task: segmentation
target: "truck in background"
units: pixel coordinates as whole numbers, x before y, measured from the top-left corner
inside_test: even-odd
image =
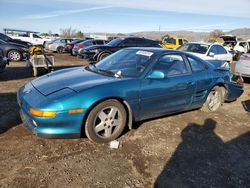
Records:
[[[40,45],[45,46],[46,42],[48,42],[52,40],[53,39],[43,38],[38,35],[38,32],[22,30],[12,29],[6,29],[5,27],[4,32],[5,34],[14,39],[16,39],[28,42],[34,45]]]
[[[181,38],[175,37],[164,36],[162,40],[161,45],[163,48],[172,49],[176,49],[182,45],[187,43],[188,42],[185,38]]]

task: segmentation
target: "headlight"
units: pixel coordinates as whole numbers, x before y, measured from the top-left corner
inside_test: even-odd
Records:
[[[28,49],[26,48],[21,48],[24,52],[28,52]]]
[[[89,52],[94,53],[98,53],[98,49],[92,49],[94,50],[89,50]]]
[[[33,108],[30,108],[30,113],[35,116],[40,117],[55,117],[57,113],[58,112],[50,111],[43,111],[37,110]]]

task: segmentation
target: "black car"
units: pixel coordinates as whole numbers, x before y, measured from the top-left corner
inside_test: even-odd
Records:
[[[3,52],[3,56],[7,58],[12,61],[18,61],[22,60],[25,56],[25,52],[26,54],[28,51],[28,47],[25,45],[18,44],[10,42],[6,42],[0,39],[0,50],[4,51]]]
[[[94,39],[88,39],[90,40],[86,40],[75,45],[72,50],[72,55],[77,55],[81,56],[84,52],[83,52],[85,48],[86,48],[93,45],[104,45],[108,42],[106,40]]]
[[[144,38],[132,37],[127,37],[125,38],[120,38],[114,39],[111,41],[106,45],[96,45],[88,47],[83,50],[82,57],[87,59],[91,61],[97,62],[108,56],[113,53],[123,48],[130,47],[161,47],[158,42],[148,39]]]
[[[85,41],[85,39],[77,39],[71,42],[66,44],[64,51],[70,53],[72,55],[73,55],[72,52],[73,47],[77,44],[81,42]]]
[[[3,73],[5,69],[7,64],[9,64],[9,62],[8,58],[4,57],[3,52],[0,48],[0,74],[2,71]]]
[[[29,47],[33,45],[32,44],[28,42],[16,39],[12,39],[12,38],[2,33],[0,33],[0,39],[6,42],[13,43],[20,45],[21,45]]]

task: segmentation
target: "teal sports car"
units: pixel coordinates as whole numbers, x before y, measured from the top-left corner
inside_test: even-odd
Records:
[[[41,137],[48,138],[78,138],[85,132],[86,136],[91,140],[99,143],[108,142],[113,140],[120,136],[126,125],[131,129],[134,122],[165,115],[195,109],[202,108],[206,111],[215,111],[221,106],[224,101],[232,101],[237,99],[243,92],[243,88],[241,82],[233,82],[231,74],[229,70],[219,66],[223,63],[216,62],[210,63],[188,53],[177,51],[158,48],[126,48],[111,55],[96,64],[83,67],[70,68],[56,71],[33,80],[20,88],[17,95],[21,117],[25,125],[36,134]]]

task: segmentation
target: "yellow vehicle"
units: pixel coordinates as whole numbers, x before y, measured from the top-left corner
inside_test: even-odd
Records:
[[[167,37],[163,38],[161,46],[164,48],[171,49],[175,49],[182,45],[187,43],[188,42],[187,40],[183,38],[171,37]]]

